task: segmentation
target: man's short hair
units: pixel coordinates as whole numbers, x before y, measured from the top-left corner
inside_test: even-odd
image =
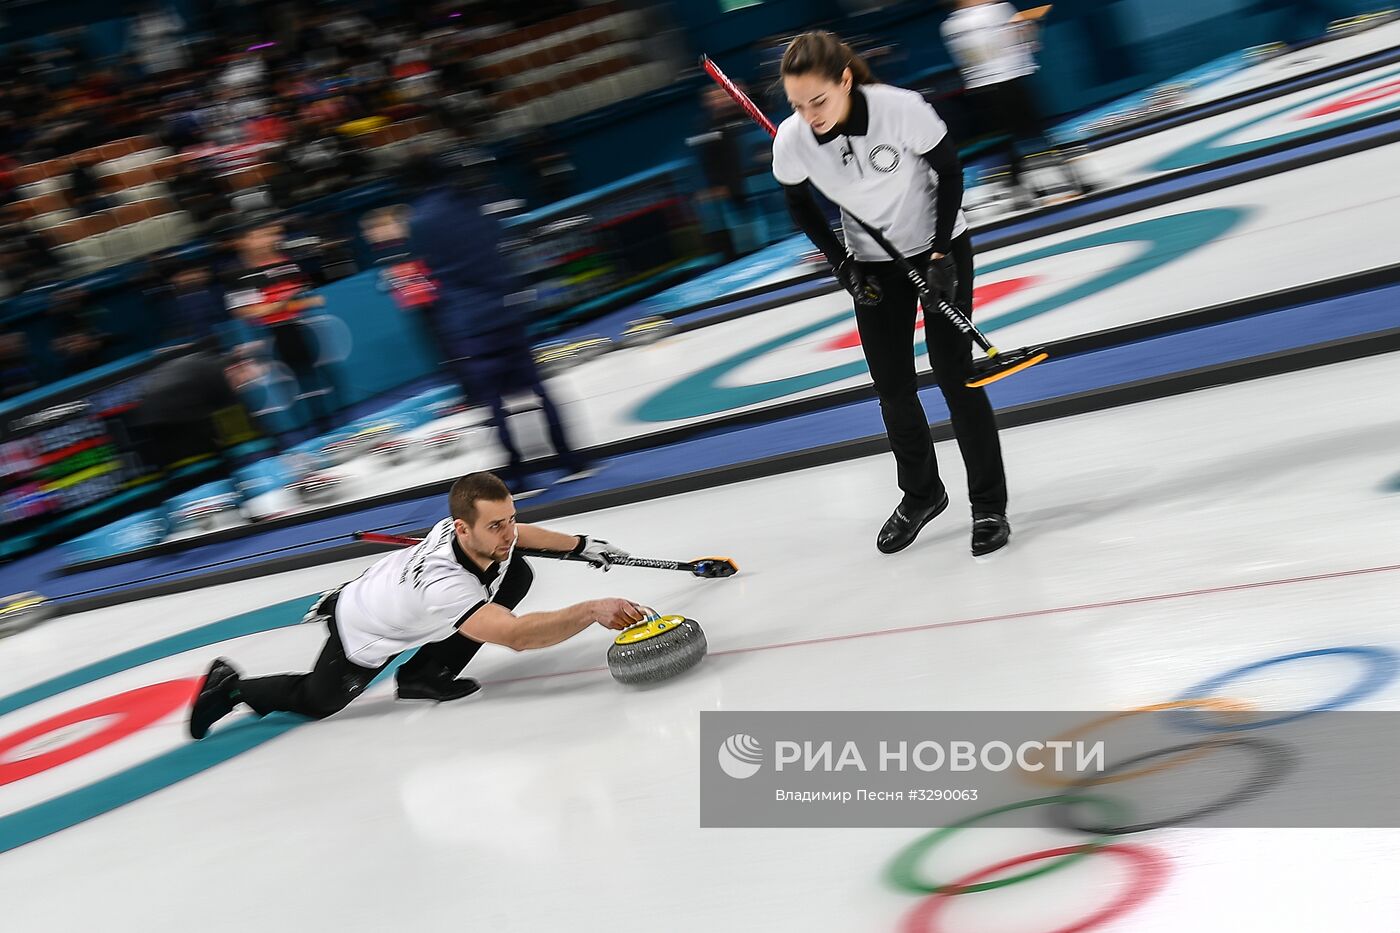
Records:
[[[463,476],[454,482],[449,493],[449,510],[452,518],[464,520],[469,526],[474,525],[478,515],[477,502],[482,500],[494,502],[505,502],[510,496],[510,491],[503,481],[491,472],[477,472]]]

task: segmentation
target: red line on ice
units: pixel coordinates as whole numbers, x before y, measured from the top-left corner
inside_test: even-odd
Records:
[[[1172,601],[1226,593],[1284,586],[1400,571],[1400,563],[1381,566],[1238,584],[1233,584],[1079,604],[1021,611],[901,627],[850,633],[785,642],[728,649],[710,652],[712,656],[733,655],[875,637],[919,632],[993,622],[1016,620],[1149,603]],[[529,675],[486,681],[492,685],[607,671],[606,665],[575,670]]]

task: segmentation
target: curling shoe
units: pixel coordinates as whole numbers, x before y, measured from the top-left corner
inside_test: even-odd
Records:
[[[1009,523],[1005,515],[1000,513],[977,512],[973,516],[971,547],[973,556],[984,556],[1000,549],[1008,543],[1011,531]]]
[[[215,722],[230,713],[238,701],[234,698],[239,680],[238,672],[223,659],[217,659],[211,666],[206,674],[192,707],[189,723],[189,733],[194,740],[202,739]]]
[[[397,696],[402,699],[419,699],[440,702],[455,700],[472,695],[480,689],[480,685],[476,680],[469,678],[455,678],[445,669],[439,676],[427,677],[417,677],[408,680],[402,679],[397,680]]]
[[[877,539],[877,549],[886,554],[893,554],[906,548],[914,542],[922,528],[945,510],[950,502],[946,490],[939,501],[933,505],[925,508],[913,508],[903,502],[897,507],[881,529]]]

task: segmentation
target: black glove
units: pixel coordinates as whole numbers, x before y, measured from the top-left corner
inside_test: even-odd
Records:
[[[930,294],[937,301],[945,301],[951,304],[956,304],[955,300],[958,286],[958,280],[955,261],[951,255],[944,255],[939,258],[930,260],[927,270],[926,277]]]
[[[878,304],[884,296],[877,279],[865,275],[858,262],[848,257],[835,267],[835,275],[842,287],[849,292],[858,305],[871,306]]]

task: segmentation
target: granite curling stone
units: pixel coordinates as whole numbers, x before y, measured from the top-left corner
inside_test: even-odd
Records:
[[[657,342],[676,332],[676,324],[669,319],[658,316],[651,316],[631,321],[621,336],[621,345],[625,347],[643,346]]]
[[[680,616],[669,615],[651,618],[621,632],[608,651],[608,667],[614,679],[623,684],[652,684],[672,678],[694,667],[707,653],[706,637],[697,621]]]
[[[53,605],[43,596],[34,592],[25,592],[0,598],[0,638],[25,630],[50,618],[56,613]]]
[[[407,438],[401,435],[393,435],[378,441],[371,448],[370,455],[379,467],[390,467],[400,465],[407,461],[412,450],[412,444]]]
[[[344,481],[344,475],[334,471],[321,471],[307,476],[293,483],[291,487],[300,501],[305,504],[321,504],[331,501]]]
[[[455,455],[464,449],[466,437],[466,431],[450,428],[432,433],[423,441],[423,445],[429,454],[438,459],[445,459]]]

